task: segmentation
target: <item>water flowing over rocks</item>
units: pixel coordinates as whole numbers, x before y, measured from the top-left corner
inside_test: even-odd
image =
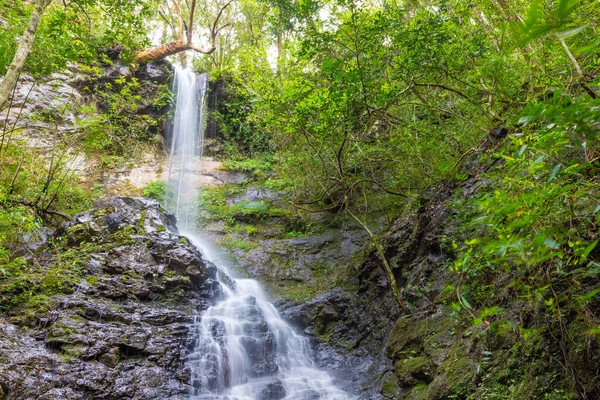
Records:
[[[189,393],[190,373],[184,362],[189,351],[191,315],[211,304],[216,270],[186,239],[176,233],[173,217],[162,212],[156,201],[138,198],[115,197],[98,201],[92,210],[79,214],[55,232],[52,245],[47,245],[38,258],[43,263],[56,262],[57,253],[72,250],[80,251],[84,271],[72,294],[55,298],[53,310],[36,316],[33,326],[26,328],[0,317],[0,397],[4,400],[47,399],[176,399]]]

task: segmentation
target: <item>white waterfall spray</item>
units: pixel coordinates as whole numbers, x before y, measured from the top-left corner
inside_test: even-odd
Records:
[[[229,279],[227,267],[219,256],[214,262],[227,278],[220,281],[223,292],[220,301],[198,316],[194,328],[197,339],[193,353],[189,356],[194,391],[193,400],[350,400],[354,397],[336,387],[332,378],[328,373],[315,367],[308,338],[299,334],[281,318],[279,313],[269,301],[257,281],[250,279]],[[186,233],[187,237],[207,256],[211,258],[210,246],[196,234]]]
[[[191,372],[192,398],[198,400],[346,400],[353,398],[335,386],[331,377],[325,372],[317,368],[312,358],[309,340],[298,333],[282,319],[257,282],[250,279],[230,279],[227,266],[216,257],[208,244],[192,231],[196,212],[198,183],[192,174],[198,174],[202,149],[203,111],[206,88],[206,75],[197,75],[189,70],[178,69],[176,73],[174,88],[177,96],[175,116],[171,141],[171,157],[169,167],[169,180],[175,193],[174,199],[170,199],[166,206],[176,213],[180,230],[191,240],[206,257],[215,263],[220,270],[222,294],[219,301],[196,318],[192,331],[195,336],[195,346],[188,360]]]
[[[171,195],[166,195],[165,208],[176,213],[179,228],[184,229],[190,228],[195,221],[199,186],[196,182],[199,175],[204,144],[204,130],[205,100],[208,84],[208,74],[198,74],[189,69],[176,68],[173,88],[176,95],[176,103],[172,131],[170,137],[170,155],[168,175],[168,179]]]

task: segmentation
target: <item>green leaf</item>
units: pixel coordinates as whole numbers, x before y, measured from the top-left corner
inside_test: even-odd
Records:
[[[596,240],[590,244],[589,244],[581,255],[581,259],[583,260],[587,259],[588,256],[591,252],[596,246],[597,245],[599,240],[598,239]]]
[[[556,14],[559,19],[563,20],[567,18],[577,7],[580,1],[581,0],[560,0],[559,4],[556,10]]]
[[[581,296],[580,299],[582,301],[586,301],[590,299],[599,293],[600,293],[600,288],[599,288],[592,290]]]
[[[555,179],[561,168],[561,164],[557,164],[553,169],[548,180],[548,182],[550,182]]]
[[[556,33],[560,38],[564,39],[577,34],[587,27],[584,25],[585,26],[580,26]]]
[[[519,151],[518,153],[518,157],[521,157],[524,153],[528,146],[529,145],[523,145]]]
[[[467,309],[472,310],[472,306],[470,304],[462,294],[460,294],[461,302]]]
[[[549,237],[545,237],[543,244],[552,249],[558,249],[560,246],[560,244],[551,238]]]
[[[600,335],[600,325],[599,327],[593,328],[588,331],[590,333],[588,334],[596,335]]]

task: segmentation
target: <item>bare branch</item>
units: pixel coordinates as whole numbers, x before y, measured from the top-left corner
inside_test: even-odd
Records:
[[[206,47],[200,47],[192,43],[193,29],[193,21],[196,4],[196,0],[193,0],[190,9],[190,15],[189,26],[184,23],[180,5],[177,0],[173,0],[174,7],[177,17],[177,22],[178,28],[177,39],[169,43],[164,44],[148,49],[143,50],[138,53],[135,58],[136,62],[146,62],[159,59],[163,59],[169,56],[183,51],[192,50],[204,54],[210,54],[214,52],[216,48],[216,38],[219,33],[224,27],[228,26],[228,24],[218,27],[219,21],[224,11],[234,0],[230,0],[220,8],[216,18],[210,29],[210,44]],[[184,39],[184,29],[187,32]],[[168,25],[173,29],[173,24]]]
[[[57,216],[69,221],[70,217],[69,216],[60,212],[48,209],[45,209],[33,203],[22,200],[12,199],[4,199],[3,202],[15,205],[22,205],[30,208],[34,210],[39,217],[43,218],[48,215]]]
[[[173,3],[175,10],[177,18],[178,28],[177,37],[177,41],[181,41],[182,43],[184,36],[184,25],[182,13],[180,4],[179,4],[178,0],[173,0]]]

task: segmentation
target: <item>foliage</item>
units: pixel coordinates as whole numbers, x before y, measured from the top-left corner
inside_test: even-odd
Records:
[[[172,95],[166,85],[159,86],[158,90],[152,82],[141,82],[134,77],[121,76],[113,81],[108,81],[97,87],[87,89],[94,92],[100,106],[99,112],[89,106],[87,110],[89,117],[79,120],[80,129],[84,132],[83,146],[84,150],[90,153],[99,153],[117,156],[135,157],[145,153],[139,149],[157,149],[160,144],[159,135],[166,118],[160,111],[165,109],[170,104]]]
[[[221,99],[217,105],[217,109],[213,112],[212,117],[219,126],[219,139],[225,141],[225,151],[228,156],[232,158],[243,156],[259,156],[271,153],[270,152],[268,132],[253,121],[251,115],[252,111],[248,96],[238,92],[229,95],[229,99]],[[235,90],[234,84],[231,83],[226,86],[229,91]]]
[[[106,51],[116,51],[122,54],[124,60],[133,60],[134,49],[147,44],[146,34],[148,26],[144,21],[151,15],[152,3],[138,0],[105,0],[101,1],[77,0],[67,4],[50,4],[37,33],[34,47],[27,60],[26,67],[30,73],[35,75],[52,73],[63,68],[70,62],[92,63],[106,59]],[[2,16],[6,23],[0,25],[0,72],[3,72],[10,62],[16,49],[16,41],[26,27],[32,5],[21,0],[10,0],[1,6]]]
[[[250,173],[253,179],[263,181],[273,172],[273,166],[274,160],[270,157],[264,157],[260,158],[248,158],[239,160],[231,159],[225,161],[223,167],[224,170],[229,171],[238,171]]]
[[[162,203],[168,198],[172,198],[174,195],[173,189],[164,181],[151,181],[144,187],[143,192],[141,196],[151,198],[157,200]]]
[[[600,238],[596,228],[599,222],[600,198],[597,179],[598,161],[598,112],[600,102],[584,93],[569,94],[556,90],[550,98],[529,104],[515,123],[520,134],[511,137],[511,141],[489,156],[502,162],[483,177],[489,183],[475,197],[463,200],[456,206],[466,211],[460,213],[466,220],[463,226],[464,243],[455,243],[456,257],[452,268],[467,282],[461,294],[461,306],[473,309],[497,306],[499,296],[522,305],[521,317],[543,315],[539,329],[552,335],[564,346],[574,350],[585,337],[577,338],[565,332],[566,319],[583,322],[588,338],[593,337],[600,322],[594,310],[600,300],[596,297],[600,290],[600,254],[597,247]],[[566,371],[572,379],[572,392],[584,390],[598,391],[597,387],[585,386],[593,381],[579,355],[570,352],[562,355]],[[510,282],[500,295],[494,281],[510,275]],[[504,323],[506,330],[493,332],[500,335],[520,329],[526,332],[528,327],[520,325],[511,326]],[[493,321],[498,319],[482,311],[477,320]]]
[[[269,217],[275,217],[284,216],[285,212],[272,204],[266,200],[260,200],[254,201],[243,199],[238,200],[232,199],[232,197],[243,193],[244,189],[231,185],[225,185],[218,187],[206,187],[201,190],[198,205],[200,213],[200,220],[218,220],[225,221],[228,225],[232,225],[237,222],[255,222],[263,220]]]

